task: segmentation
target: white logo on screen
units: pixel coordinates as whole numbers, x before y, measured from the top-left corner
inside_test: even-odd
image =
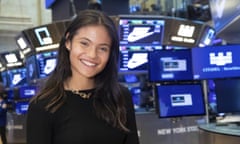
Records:
[[[226,54],[225,56],[223,52],[218,52],[217,56],[214,52],[210,52],[212,53],[209,53],[210,64],[212,65],[223,66],[227,64],[231,64],[232,62],[232,52],[226,52]]]
[[[171,97],[171,103],[173,107],[180,106],[191,106],[192,104],[192,95],[187,93],[185,94],[172,94]]]
[[[34,89],[27,89],[24,91],[24,95],[35,95],[36,94]]]
[[[134,42],[141,39],[151,35],[155,32],[149,32],[150,28],[151,27],[135,27],[131,33],[129,34],[128,39],[129,42]]]
[[[51,44],[53,43],[52,39],[48,30],[47,27],[40,27],[42,28],[38,28],[34,30],[38,40],[40,44],[40,45],[44,45]]]
[[[188,25],[180,24],[177,34],[179,36],[188,37],[192,37],[194,33],[195,29],[195,26]]]
[[[134,53],[130,59],[127,65],[129,67],[127,68],[133,69],[137,67],[146,63],[147,63],[148,59],[147,58],[147,53]]]
[[[23,78],[22,78],[21,74],[16,74],[13,76],[12,83],[13,85],[17,85]]]
[[[167,71],[165,72],[172,71],[186,71],[187,69],[187,64],[186,60],[182,59],[174,59],[170,57],[165,57],[161,58],[161,59],[163,67],[163,71]]]
[[[46,64],[44,68],[44,73],[48,75],[49,74],[55,69],[57,61],[54,57],[53,59],[48,59],[46,60]]]

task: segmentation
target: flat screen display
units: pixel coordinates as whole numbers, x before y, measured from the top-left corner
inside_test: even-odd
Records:
[[[22,99],[27,99],[31,98],[37,94],[37,87],[35,86],[23,86],[19,88],[19,98]]]
[[[7,96],[7,100],[14,100],[17,96],[15,91],[13,90],[15,89],[10,89],[6,91]]]
[[[133,74],[126,74],[122,77],[124,77],[124,82],[129,83],[135,83],[139,82],[139,79],[137,75]]]
[[[1,72],[1,76],[2,82],[4,87],[9,87],[9,79],[7,71],[3,71]]]
[[[32,83],[30,82],[38,78],[38,69],[37,64],[36,55],[32,55],[30,56],[25,58],[25,65],[27,72],[27,82],[30,83]]]
[[[29,42],[29,41],[24,33],[24,31],[23,31],[17,36],[15,37],[17,38],[15,38],[17,46],[21,49],[19,50],[22,51],[24,55],[27,55],[33,52],[33,50]]]
[[[237,79],[228,79],[214,80],[215,84],[215,89],[217,108],[217,112],[220,113],[240,113],[240,80],[239,78]]]
[[[177,50],[167,50],[153,51],[149,52],[148,57],[148,69],[149,81],[153,82],[170,81],[172,81],[193,80],[192,71],[191,53],[191,49],[181,49]]]
[[[120,15],[119,24],[119,32],[120,42],[120,46],[141,46],[142,50],[144,50],[145,46],[157,46],[162,45],[164,30],[165,21],[163,19],[159,18],[149,17],[145,16],[137,16],[121,17]]]
[[[205,113],[205,105],[203,92],[201,84],[181,84],[177,85],[156,85],[156,89],[158,108],[159,116],[160,118],[175,117],[189,116],[200,115],[204,115]]]
[[[147,72],[148,56],[148,52],[146,51],[121,51],[120,54],[120,58],[119,63],[120,61],[119,67],[119,71],[122,72]]]
[[[59,47],[59,43],[61,39],[62,31],[63,30],[59,30],[59,28],[56,23],[52,23],[50,24],[44,25],[37,27],[33,27],[35,28],[28,29],[24,31],[27,37],[28,38],[31,45],[34,49],[34,51],[40,52],[43,51],[47,51],[56,49]]]
[[[209,27],[205,27],[205,30],[204,28],[203,33],[201,37],[198,45],[199,47],[203,47],[208,46],[212,44],[215,37],[215,30],[213,28]]]
[[[200,36],[203,24],[204,23],[189,21],[191,20],[179,19],[172,19],[171,22],[171,24],[168,29],[169,30],[165,37],[164,38],[164,43],[167,45],[177,46],[190,47],[188,48],[196,47]]]
[[[29,102],[27,101],[22,101],[20,102],[20,101],[15,104],[15,108],[16,114],[22,115],[20,114],[26,114],[28,110],[29,104]]]
[[[228,78],[233,77],[239,77],[240,75],[240,63],[239,59],[240,47],[239,45],[224,45],[222,46],[211,46],[200,48],[193,48],[192,51],[192,55],[193,75],[194,79],[200,79],[198,80],[207,79]]]
[[[17,86],[21,86],[27,84],[26,73],[26,68],[24,67],[20,67],[22,68],[16,68],[9,70],[8,69],[9,83],[9,87],[12,88]]]
[[[38,73],[39,78],[44,78],[50,75],[53,70],[55,69],[57,62],[57,51],[50,51],[48,52],[38,53],[36,56],[37,61]]]

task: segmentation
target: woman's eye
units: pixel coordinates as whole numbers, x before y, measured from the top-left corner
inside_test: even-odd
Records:
[[[88,43],[86,42],[81,42],[79,43],[83,46],[88,46]]]
[[[107,52],[109,48],[105,47],[100,48],[101,51]]]

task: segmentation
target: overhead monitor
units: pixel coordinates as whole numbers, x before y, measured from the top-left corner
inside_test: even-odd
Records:
[[[50,23],[52,24],[48,24],[32,28],[25,30],[25,32],[32,46],[36,52],[37,53],[44,51],[54,50],[58,48],[59,47],[59,43],[61,39],[62,35],[62,30],[60,30],[56,23]]]
[[[1,72],[1,77],[3,85],[5,88],[9,87],[9,79],[7,70]]]
[[[19,48],[19,49],[24,55],[33,54],[34,52],[34,51],[31,45],[30,44],[29,40],[26,36],[24,31],[23,30],[20,34],[15,37],[16,43]]]
[[[26,68],[24,67],[18,67],[20,68],[16,68],[8,70],[9,83],[9,87],[12,88],[20,86],[25,85],[27,84],[26,75]]]
[[[55,68],[57,64],[57,53],[59,52],[55,51],[50,51],[46,52],[39,53],[36,55],[37,65],[38,74],[38,78],[44,78],[50,75]]]
[[[37,89],[38,91],[37,86],[31,85],[25,85],[27,86],[23,86],[19,87],[19,98],[22,99],[29,99],[36,95],[37,93]]]
[[[20,115],[25,114],[27,113],[29,105],[29,102],[27,101],[20,101],[16,103],[15,106],[15,110],[16,114]]]
[[[198,46],[201,47],[209,46],[212,45],[215,38],[216,33],[214,29],[214,28],[207,26],[206,26],[203,31],[201,35],[200,41],[198,42]]]
[[[32,55],[25,58],[25,65],[27,73],[27,81],[29,84],[33,82],[37,79],[39,78],[38,75],[38,69],[37,64],[36,55]]]
[[[119,67],[119,71],[122,72],[147,72],[148,56],[148,52],[146,51],[121,51],[120,54],[120,58],[119,63],[120,61]]]
[[[194,79],[198,80],[209,79],[230,78],[235,77],[239,77],[240,75],[240,63],[239,59],[240,47],[239,45],[223,45],[221,46],[211,46],[200,48],[192,48],[192,59],[193,75]]]
[[[196,47],[198,42],[203,25],[203,23],[199,22],[192,21],[183,19],[171,19],[170,21],[170,25],[168,25],[168,31],[167,29],[166,34],[164,37],[164,43],[165,45],[176,46],[181,46],[190,48],[195,47]]]
[[[0,54],[3,64],[7,66],[5,67],[11,68],[16,67],[23,66],[23,62],[24,56],[21,51],[17,50],[15,50],[13,51],[5,52]]]
[[[220,113],[237,114],[239,114],[240,112],[240,90],[239,92],[240,86],[240,79],[238,78],[236,79],[228,79],[214,80],[215,85],[215,89],[217,108],[217,112]]]
[[[193,80],[192,66],[191,51],[190,49],[180,49],[178,50],[167,50],[153,51],[149,52],[148,57],[148,71],[149,81],[151,82],[155,82],[174,81],[180,81]]]
[[[137,15],[129,16],[121,16],[120,14],[119,23],[119,30],[120,46],[127,46],[125,47],[133,46],[137,46],[141,47],[141,51],[148,47],[155,46],[160,46],[162,45],[164,30],[165,22],[161,17],[151,16],[141,16]]]
[[[157,104],[158,114],[160,118],[178,117],[191,116],[201,115],[205,115],[205,107],[204,96],[202,86],[201,84],[175,84],[173,85],[156,85]]]

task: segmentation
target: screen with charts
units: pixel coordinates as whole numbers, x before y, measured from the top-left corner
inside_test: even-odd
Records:
[[[124,16],[120,16],[119,21],[119,32],[120,42],[120,46],[141,46],[142,50],[144,50],[145,46],[158,46],[162,45],[162,41],[164,32],[164,26],[165,22],[163,19],[155,17],[156,18],[152,17],[142,16],[143,17],[137,16]]]
[[[53,70],[55,69],[57,62],[57,51],[48,51],[50,52],[45,52],[36,54],[37,63],[38,71],[39,78],[44,78],[50,75]]]
[[[239,77],[240,75],[240,60],[239,62],[240,45],[223,45],[221,46],[209,46],[202,48],[192,48],[192,57],[193,75],[194,79],[201,79],[199,80],[206,79],[213,79],[224,78]]]
[[[164,50],[154,51],[150,51],[148,55],[148,69],[149,81],[153,82],[172,81],[176,81],[193,80],[192,71],[191,53],[191,49],[181,49],[177,50]]]
[[[159,116],[160,118],[175,117],[189,116],[200,115],[204,115],[205,113],[205,107],[204,96],[201,84],[178,84],[173,85],[156,85],[156,90],[158,110]]]
[[[14,68],[10,70],[8,70],[9,82],[9,87],[12,88],[18,86],[26,85],[27,84],[26,73],[26,69],[25,67],[21,67],[19,68]]]
[[[148,54],[148,52],[146,51],[121,51],[120,54],[120,58],[119,63],[120,61],[119,67],[119,71],[122,72],[147,72]]]

